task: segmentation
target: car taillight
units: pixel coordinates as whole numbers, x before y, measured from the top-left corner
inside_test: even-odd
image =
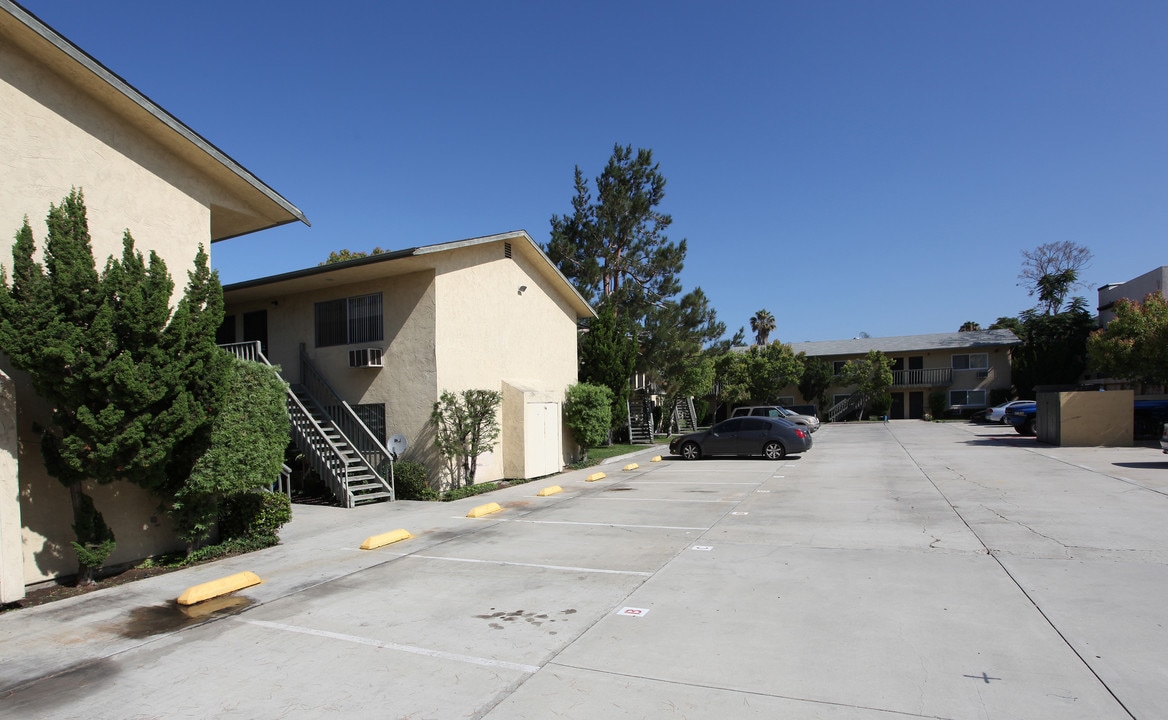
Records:
[[[805,439],[806,435],[804,431],[800,429],[796,429],[795,431],[797,435],[800,439]]]

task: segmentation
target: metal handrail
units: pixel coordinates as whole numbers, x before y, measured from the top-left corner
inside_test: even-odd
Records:
[[[239,359],[252,361],[271,366],[272,365],[263,353],[260,341],[249,341],[243,342],[217,345]]]
[[[396,499],[393,464],[395,457],[381,442],[354,411],[351,405],[337,393],[307,355],[305,344],[300,345],[300,355],[301,383],[310,395],[314,397],[345,439],[364,459],[371,469],[390,490],[392,499]]]
[[[308,459],[311,466],[328,485],[338,499],[343,499],[347,508],[352,508],[355,504],[353,493],[348,489],[348,464],[344,453],[329,437],[296,395],[288,390],[289,411],[293,433],[297,436],[298,444],[309,449]],[[311,428],[311,432],[307,432],[305,428]]]

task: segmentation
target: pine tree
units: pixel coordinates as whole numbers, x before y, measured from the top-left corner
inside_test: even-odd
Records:
[[[637,346],[630,324],[621,318],[617,318],[611,306],[604,304],[597,310],[597,316],[588,322],[587,329],[580,337],[578,343],[578,353],[580,362],[579,375],[580,382],[606,386],[611,392],[611,422],[622,425],[627,419],[627,404],[630,393],[629,379],[635,369]]]

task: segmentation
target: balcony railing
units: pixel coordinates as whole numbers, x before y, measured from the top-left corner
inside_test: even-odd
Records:
[[[947,387],[953,383],[953,370],[949,368],[932,368],[930,369],[916,369],[893,371],[893,386],[906,387]]]

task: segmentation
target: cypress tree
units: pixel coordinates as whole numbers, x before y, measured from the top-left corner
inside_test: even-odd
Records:
[[[170,303],[174,286],[164,262],[152,251],[148,261],[134,249],[133,237],[126,231],[121,259],[110,258],[100,276],[96,270],[82,193],[76,189],[57,206],[50,206],[43,267],[32,259],[36,246],[27,219],[15,238],[11,286],[6,273],[0,273],[6,292],[0,292],[0,346],[15,366],[29,373],[35,391],[53,407],[49,424],[39,429],[46,469],[71,491],[79,563],[78,584],[88,584],[114,548],[114,537],[81,485],[87,479],[103,484],[123,479],[166,496],[178,487],[209,440],[209,420],[220,393],[229,358],[213,346],[214,329],[222,316],[222,297],[215,274],[208,269],[206,253],[201,248],[190,283],[172,318]]]

